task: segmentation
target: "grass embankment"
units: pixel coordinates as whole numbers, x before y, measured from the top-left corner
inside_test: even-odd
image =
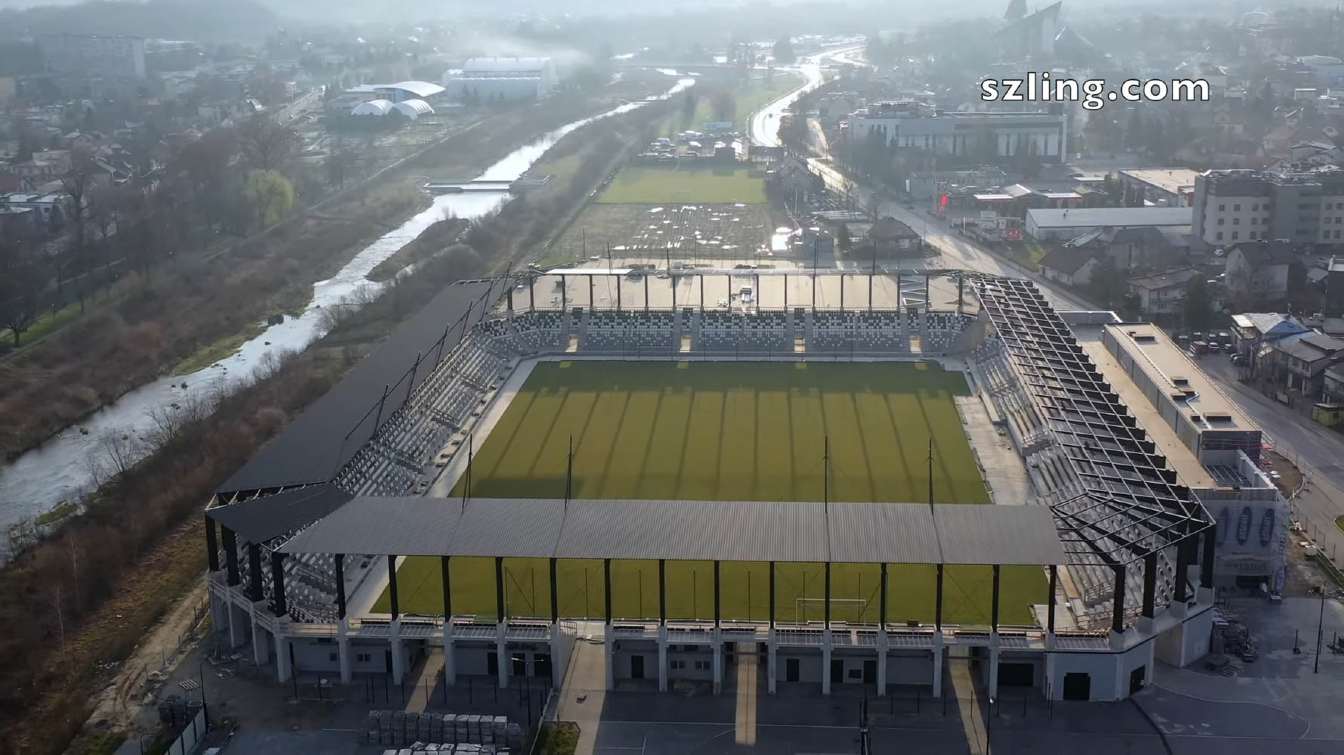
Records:
[[[574,437],[573,484],[577,498],[814,501],[823,498],[823,445],[830,440],[830,499],[836,501],[920,502],[928,496],[927,455],[931,435],[935,449],[934,496],[938,502],[984,504],[990,501],[952,399],[968,391],[962,376],[931,365],[735,364],[639,364],[576,362],[540,364],[480,449],[473,464],[473,496],[551,498],[563,495],[570,437]],[[837,620],[876,623],[879,606],[880,568],[877,564],[835,564],[831,569],[832,614]],[[721,614],[728,619],[765,620],[770,602],[767,563],[724,563],[721,567]],[[823,617],[824,567],[820,564],[778,564],[776,571],[776,620],[818,620]],[[936,570],[926,565],[896,565],[888,571],[889,621],[933,622]],[[945,572],[944,619],[951,623],[989,624],[991,567],[955,566]],[[621,618],[653,618],[658,610],[657,565],[654,561],[613,560],[613,612]],[[667,564],[669,617],[706,619],[713,616],[712,563],[678,562]],[[543,559],[505,559],[505,602],[509,615],[546,617],[550,613],[547,563]],[[604,607],[601,562],[569,560],[558,563],[557,592],[561,616],[596,617]],[[492,561],[457,557],[452,562],[454,613],[493,616],[496,612]],[[434,614],[443,612],[439,567],[435,559],[410,559],[399,570],[400,605],[407,612]],[[1008,567],[1002,569],[1002,622],[1031,624],[1030,605],[1047,599],[1041,569]],[[386,593],[374,608],[388,610]]]
[[[447,282],[485,272],[475,252],[464,255],[439,255],[426,260],[414,275],[398,278],[382,297],[338,322],[335,330],[305,353],[279,364],[271,376],[225,400],[211,416],[180,428],[173,441],[101,492],[88,511],[0,571],[0,618],[12,629],[0,635],[0,752],[54,753],[64,751],[88,716],[93,693],[107,684],[111,674],[106,665],[125,658],[153,621],[199,579],[204,560],[199,510],[220,483],[309,403],[322,394],[376,341],[438,293]],[[488,220],[484,225],[490,238],[509,238],[508,229],[551,226],[574,206],[556,202],[546,211],[537,204]],[[500,253],[517,253],[515,245],[505,244]]]

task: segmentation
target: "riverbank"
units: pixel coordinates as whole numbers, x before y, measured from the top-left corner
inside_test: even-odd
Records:
[[[532,202],[512,204],[481,224],[480,240],[505,239],[489,253],[434,255],[388,286],[382,296],[340,321],[334,330],[304,353],[279,362],[254,384],[184,422],[167,444],[102,491],[88,512],[0,572],[0,615],[19,628],[0,640],[0,751],[61,752],[87,718],[94,692],[116,679],[116,663],[127,656],[151,623],[199,579],[203,555],[198,513],[202,504],[227,476],[308,404],[323,393],[396,324],[420,308],[449,281],[507,267],[529,248],[528,241],[579,204],[591,190],[577,170],[570,184]],[[580,143],[592,135],[581,129],[567,138]],[[640,124],[643,109],[630,118]]]
[[[311,297],[313,283],[330,276],[364,246],[430,203],[415,184],[426,175],[470,175],[483,169],[516,147],[583,115],[657,90],[652,81],[629,83],[588,95],[497,113],[425,150],[414,162],[388,172],[313,212],[306,212],[259,238],[198,255],[187,254],[149,275],[130,273],[84,316],[0,365],[0,456],[10,461],[144,384],[172,371],[174,367],[278,314],[302,310]]]

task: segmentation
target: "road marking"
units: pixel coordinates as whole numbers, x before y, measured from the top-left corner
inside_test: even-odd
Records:
[[[757,737],[758,656],[755,651],[755,644],[739,642],[735,646],[737,677],[735,728],[735,742],[740,745],[755,745]]]

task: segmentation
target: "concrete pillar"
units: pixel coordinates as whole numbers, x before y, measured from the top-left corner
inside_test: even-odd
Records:
[[[941,634],[935,634],[932,651],[933,659],[932,697],[937,698],[942,698],[943,670],[943,642]]]
[[[254,616],[251,625],[251,633],[254,658],[254,662],[258,667],[263,666],[269,662],[269,645],[267,635],[267,631],[256,621]]]
[[[561,656],[561,648],[563,641],[562,634],[557,623],[551,626],[551,637],[550,641],[552,684],[554,689],[560,689],[563,685],[567,664],[561,664],[559,660]]]
[[[445,685],[449,687],[454,686],[456,678],[455,657],[455,644],[452,623],[450,617],[444,622],[443,633],[444,675]],[[551,656],[555,658],[554,647]]]
[[[604,659],[606,688],[611,691],[615,686],[614,665],[614,642],[612,625],[608,622],[605,627],[604,640]]]
[[[877,696],[885,696],[887,684],[886,679],[888,647],[888,638],[885,630],[880,630],[878,634],[877,649],[877,670],[876,674],[877,692]]]
[[[353,678],[352,667],[352,661],[350,649],[350,642],[343,631],[337,636],[339,671],[342,684],[350,684]]]
[[[210,585],[209,592],[212,621],[214,627],[214,631],[219,632],[223,631],[228,621],[228,617],[225,612],[228,611],[229,603],[226,597],[220,594],[212,580]]]
[[[1055,700],[1062,699],[1060,693],[1058,681],[1056,679],[1056,661],[1054,652],[1046,652],[1044,656],[1045,660],[1045,696],[1047,700]],[[1053,649],[1054,645],[1054,635],[1047,635],[1047,650]]]
[[[715,629],[712,634],[713,641],[712,652],[713,686],[713,693],[717,695],[721,693],[722,689],[723,671],[723,653],[722,644],[719,631]]]
[[[999,671],[999,660],[1000,652],[997,634],[991,636],[991,644],[989,650],[990,653],[987,686],[987,693],[991,699],[998,699],[998,691],[997,691]]]
[[[393,619],[390,625],[389,643],[391,648],[392,668],[392,676],[394,683],[399,685],[403,682],[405,674],[404,659],[400,634],[400,619]]]
[[[772,695],[776,693],[777,675],[777,642],[774,628],[773,627],[768,630],[767,643],[767,692]]]
[[[511,670],[511,661],[507,651],[506,632],[507,624],[501,621],[497,626],[496,649],[498,661],[497,666],[498,684],[501,689],[508,687],[508,681]]]
[[[830,673],[832,650],[832,641],[830,629],[823,630],[821,667],[822,695],[831,695],[831,682]]]
[[[239,614],[240,609],[230,599],[227,604],[228,616],[228,624],[230,647],[235,648],[239,647],[245,643],[243,632],[242,620]]]
[[[669,687],[668,678],[667,635],[666,625],[660,625],[658,632],[658,638],[657,642],[658,652],[658,687],[659,691],[667,691]]]
[[[278,628],[274,633],[277,675],[277,682],[282,683],[289,681],[293,671],[290,664],[289,640],[285,637],[282,629]]]

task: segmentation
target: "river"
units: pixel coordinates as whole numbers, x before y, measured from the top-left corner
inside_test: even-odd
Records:
[[[98,465],[108,468],[109,444],[132,459],[142,458],[153,450],[147,439],[154,434],[156,415],[179,410],[190,401],[237,390],[272,355],[302,351],[325,335],[322,312],[330,306],[352,306],[361,289],[377,295],[384,285],[367,279],[369,272],[439,220],[452,217],[474,220],[496,209],[509,200],[507,192],[470,192],[435,196],[432,205],[364,248],[331,278],[314,283],[312,300],[301,315],[268,327],[227,358],[192,374],[166,377],[140,387],[0,469],[0,533],[26,519],[40,515],[64,501],[76,500],[91,491],[99,478]],[[476,180],[512,182],[522,176],[547,150],[569,133],[596,120],[629,112],[652,100],[665,99],[693,85],[694,79],[682,79],[662,96],[626,104],[597,115],[567,124],[513,151],[481,173]],[[8,540],[0,537],[0,556],[8,550]]]

